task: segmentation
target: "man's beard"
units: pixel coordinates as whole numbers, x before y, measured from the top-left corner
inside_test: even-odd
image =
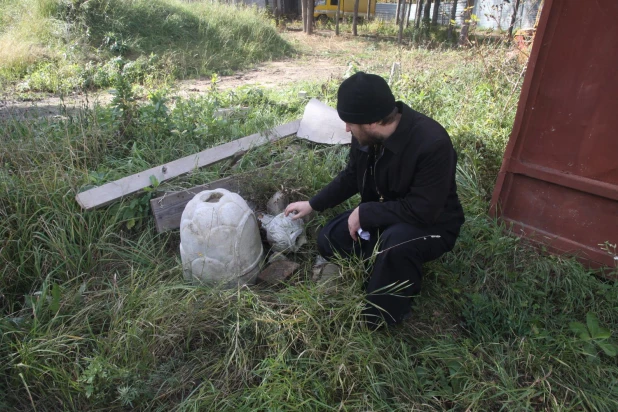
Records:
[[[357,140],[361,146],[367,146],[376,145],[374,144],[382,143],[382,138],[379,136],[365,131],[361,131],[360,136],[353,135]]]

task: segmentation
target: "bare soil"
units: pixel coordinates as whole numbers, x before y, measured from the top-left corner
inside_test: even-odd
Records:
[[[246,85],[268,88],[299,81],[325,81],[331,78],[341,78],[347,66],[330,59],[310,59],[302,58],[279,61],[267,62],[248,70],[241,71],[229,76],[220,76],[216,85],[219,90],[231,89]],[[112,95],[107,91],[89,92],[81,92],[62,97],[51,95],[43,95],[35,99],[19,100],[4,95],[0,100],[0,118],[53,117],[83,108],[106,104],[112,100]],[[211,78],[178,81],[175,86],[175,95],[186,97],[207,93],[212,87]]]
[[[312,36],[308,36],[298,29],[283,29],[281,34],[299,53],[297,57],[280,61],[265,62],[247,70],[239,71],[229,76],[220,76],[216,86],[220,90],[231,89],[246,85],[269,88],[300,81],[326,81],[332,78],[341,79],[350,64],[375,73],[388,73],[394,61],[401,63],[401,72],[417,72],[441,66],[457,65],[465,55],[455,51],[438,53],[416,52],[413,47],[399,47],[391,39],[372,36],[362,36],[354,37],[349,33],[343,32],[337,37],[332,30],[316,30]],[[80,92],[62,97],[43,94],[39,94],[26,98],[9,93],[0,93],[0,119],[32,117],[54,117],[83,108],[108,104],[113,97],[107,89],[95,92]],[[174,85],[172,95],[187,97],[207,93],[212,87],[210,78],[177,81]]]

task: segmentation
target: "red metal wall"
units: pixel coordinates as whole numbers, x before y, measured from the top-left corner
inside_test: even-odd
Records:
[[[594,266],[614,266],[613,257],[601,250],[599,244],[605,242],[618,243],[618,0],[546,0],[537,32],[521,94],[513,131],[508,144],[492,200],[492,212],[511,224],[515,233],[547,245],[551,251],[572,253]]]

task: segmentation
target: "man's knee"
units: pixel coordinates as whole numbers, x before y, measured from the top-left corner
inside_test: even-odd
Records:
[[[349,234],[347,227],[347,220],[350,213],[349,211],[337,216],[327,223],[320,231],[317,238],[317,245],[319,253],[325,258],[329,258],[335,255],[335,253],[346,254],[350,254],[353,248],[353,242]]]
[[[418,259],[423,262],[433,260],[452,249],[440,230],[420,229],[408,224],[401,223],[390,226],[382,232],[380,240],[380,250],[387,251],[393,256],[404,256],[410,259]]]
[[[388,249],[389,252],[398,253],[405,250],[405,254],[415,250],[417,240],[413,240],[421,237],[421,242],[422,240],[423,233],[413,226],[407,224],[402,223],[396,224],[390,226],[381,232],[379,242],[380,240],[380,250],[384,250]]]

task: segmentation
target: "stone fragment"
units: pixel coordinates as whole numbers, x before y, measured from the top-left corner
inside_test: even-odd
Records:
[[[401,66],[400,62],[394,62],[391,69],[388,85],[393,86],[399,79],[400,78]]]
[[[286,281],[297,271],[300,266],[298,263],[287,260],[277,260],[266,267],[263,271],[259,273],[257,279],[259,283],[265,283],[270,285],[274,285]]]
[[[313,280],[317,282],[325,280],[330,280],[340,275],[340,270],[339,266],[332,263],[326,263],[322,265],[317,265],[313,267]]]
[[[337,279],[340,275],[340,268],[338,265],[328,262],[320,263],[318,258],[318,262],[313,268],[313,274],[312,279],[319,285],[327,292],[331,292],[335,291],[337,284]]]
[[[286,207],[288,203],[288,198],[285,194],[278,190],[269,200],[267,203],[267,213],[274,216],[284,212]]]

